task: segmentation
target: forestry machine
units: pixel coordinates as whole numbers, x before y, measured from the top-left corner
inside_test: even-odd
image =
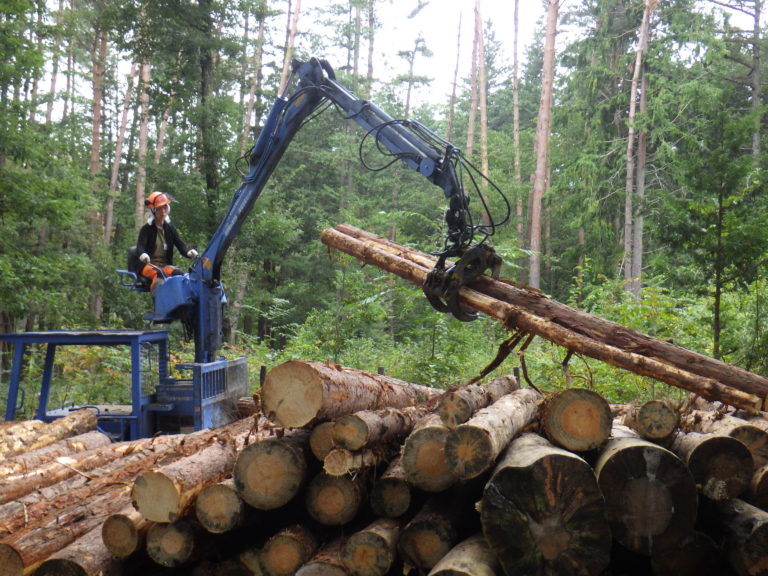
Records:
[[[305,62],[293,60],[290,88],[276,99],[256,141],[247,154],[249,169],[208,245],[185,274],[167,277],[153,292],[154,310],[145,316],[156,325],[180,320],[188,336],[194,338],[195,361],[176,366],[193,372],[190,381],[169,378],[167,335],[166,331],[120,331],[24,333],[4,336],[16,346],[6,418],[12,421],[16,408],[24,344],[46,342],[48,349],[36,418],[63,416],[62,411],[46,412],[54,353],[57,344],[130,345],[132,361],[132,405],[121,411],[113,406],[100,410],[100,421],[119,421],[117,436],[129,438],[149,436],[160,431],[195,430],[231,421],[233,401],[248,394],[246,359],[227,360],[216,357],[222,343],[223,316],[226,299],[220,278],[223,260],[228,249],[296,133],[309,119],[333,106],[347,119],[355,121],[365,131],[360,154],[364,166],[363,142],[372,138],[377,150],[388,157],[387,165],[400,160],[442,189],[448,205],[445,215],[446,235],[443,249],[435,254],[438,261],[422,288],[430,303],[440,312],[449,312],[462,321],[472,321],[477,315],[458,302],[459,287],[487,271],[497,276],[502,261],[485,242],[496,229],[484,197],[477,193],[483,209],[483,222],[474,223],[469,210],[469,197],[461,183],[464,175],[477,187],[477,179],[485,177],[468,163],[457,148],[414,120],[395,120],[374,104],[358,98],[336,81],[334,71],[326,61],[314,58]],[[148,286],[138,274],[139,264],[135,252],[129,251],[128,270],[119,270],[125,286],[145,292]],[[141,375],[155,383],[155,392],[147,391]],[[489,182],[502,198],[509,215],[509,204],[499,190]],[[456,259],[456,264],[448,265],[448,259]]]
[[[334,105],[346,119],[353,120],[365,130],[365,137],[375,138],[376,147],[394,160],[400,160],[442,189],[449,204],[444,217],[447,227],[445,245],[424,289],[427,298],[437,310],[451,313],[462,321],[474,320],[477,314],[462,307],[458,301],[458,287],[488,270],[497,276],[502,261],[485,242],[496,226],[492,223],[474,225],[469,211],[469,196],[465,193],[458,170],[469,165],[458,149],[414,120],[395,120],[371,102],[358,98],[336,81],[334,72],[326,61],[313,58],[306,62],[294,60],[292,64],[295,87],[291,94],[277,97],[256,142],[249,152],[249,171],[235,193],[228,210],[208,245],[184,276],[171,276],[155,290],[153,323],[163,323],[180,320],[194,336],[196,362],[212,362],[222,343],[222,317],[226,299],[219,279],[224,256],[294,136],[312,114]],[[446,268],[446,258],[459,258],[456,264]],[[482,196],[478,194],[488,215],[489,213]]]

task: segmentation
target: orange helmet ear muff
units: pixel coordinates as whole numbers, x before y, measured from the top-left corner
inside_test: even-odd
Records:
[[[149,207],[150,210],[154,210],[162,206],[170,205],[170,200],[166,194],[159,192],[153,192],[145,201],[145,205]]]

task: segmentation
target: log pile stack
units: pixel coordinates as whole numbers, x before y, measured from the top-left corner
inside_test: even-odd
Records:
[[[347,368],[308,361],[293,361],[269,372],[258,404],[269,419],[258,413],[220,429],[109,445],[86,446],[87,431],[69,438],[69,455],[43,447],[5,459],[2,486],[18,486],[18,478],[29,478],[28,491],[0,505],[0,573],[12,576],[159,574],[288,576],[293,575],[468,575],[578,574],[602,576],[621,574],[768,574],[768,513],[760,503],[765,501],[764,439],[768,425],[760,416],[709,403],[679,414],[666,403],[613,407],[592,390],[572,388],[546,397],[509,377],[439,391]],[[326,451],[313,450],[313,435],[326,434]],[[302,422],[293,428],[282,425],[292,417]],[[58,482],[41,482],[41,469]],[[36,466],[19,472],[22,460]]]
[[[460,290],[463,304],[498,318],[513,332],[509,349],[536,335],[567,348],[679,387],[697,396],[683,411],[662,402],[612,407],[594,390],[571,388],[547,396],[508,377],[442,391],[334,365],[305,361],[286,362],[269,372],[256,402],[259,412],[217,430],[105,445],[90,423],[48,425],[36,422],[0,426],[0,574],[11,576],[96,576],[183,574],[194,576],[378,576],[409,573],[416,576],[617,575],[768,575],[768,421],[765,414],[768,380],[560,305],[527,288],[483,278]],[[324,232],[324,242],[420,284],[433,263],[428,257],[347,226]]]

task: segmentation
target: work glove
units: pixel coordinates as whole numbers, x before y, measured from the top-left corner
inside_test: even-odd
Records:
[[[191,259],[197,258],[198,256],[198,252],[194,249],[190,249],[187,253],[187,257]]]
[[[144,263],[147,264],[150,262],[150,258],[149,254],[145,253],[143,253],[139,256],[139,260]]]

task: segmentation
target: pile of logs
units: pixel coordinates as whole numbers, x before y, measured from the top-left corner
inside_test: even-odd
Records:
[[[252,412],[220,429],[111,444],[95,427],[95,416],[87,408],[51,424],[31,422],[0,424],[0,576],[100,576],[181,574],[195,576],[380,576],[411,573],[415,576],[620,575],[768,576],[768,391],[768,379],[564,306],[528,288],[482,276],[458,292],[463,305],[498,319],[512,332],[505,353],[537,336],[576,352],[669,384],[692,393],[687,406],[675,408],[662,401],[614,407],[592,389],[571,388],[545,395],[510,376],[439,390],[339,366],[307,361],[291,361],[271,369],[257,397],[237,403]],[[435,260],[346,225],[323,231],[324,243],[421,285]]]
[[[723,405],[700,401],[680,411],[660,400],[638,405],[610,405],[592,389],[571,388],[546,396],[508,376],[443,391],[339,366],[307,361],[290,361],[269,371],[256,404],[261,410],[220,429],[112,444],[96,431],[93,414],[87,409],[52,423],[5,423],[0,430],[0,449],[4,456],[0,489],[0,574],[47,576],[154,574],[299,576],[407,574],[441,576],[553,574],[609,576],[623,574],[768,575],[768,419]]]

